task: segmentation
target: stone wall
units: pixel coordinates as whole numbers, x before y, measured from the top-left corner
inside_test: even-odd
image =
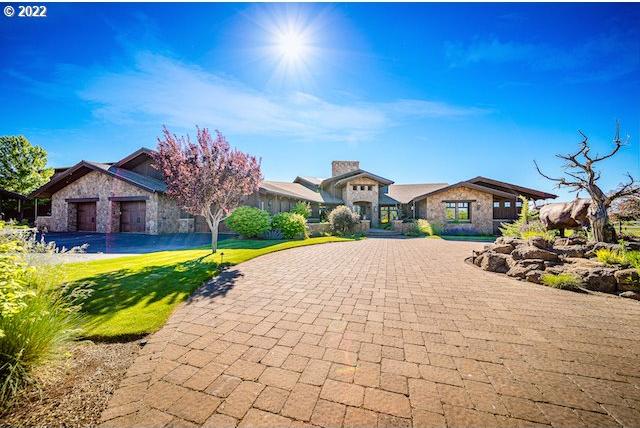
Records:
[[[352,181],[348,181],[347,185],[342,189],[342,198],[346,205],[353,209],[355,202],[366,202],[371,204],[371,224],[375,226],[379,223],[379,187],[378,182],[363,176],[362,178],[357,178]],[[360,190],[362,186],[371,186],[372,190]],[[353,186],[357,186],[357,190],[353,190]]]
[[[83,198],[98,198],[96,205],[96,232],[104,233],[119,232],[119,204],[111,202],[108,197],[137,196],[149,197],[146,201],[146,215],[145,233],[159,234],[158,209],[158,195],[144,190],[138,187],[100,172],[93,171],[80,178],[52,195],[52,209],[49,230],[59,232],[76,231],[76,209],[74,203],[65,201],[66,199]],[[174,230],[163,230],[167,232],[177,232],[178,226],[176,221]],[[176,217],[180,211],[177,210]]]
[[[446,232],[478,233],[479,234],[493,234],[493,196],[488,193],[465,187],[458,187],[449,190],[437,193],[419,202],[419,212],[421,216],[429,221],[438,222],[443,224]],[[468,223],[451,223],[447,222],[445,214],[445,201],[470,201],[471,214],[471,221]]]
[[[310,236],[314,237],[321,236],[326,233],[330,233],[331,229],[330,223],[326,222],[320,222],[318,223],[307,223],[308,231]]]
[[[158,195],[158,233],[177,233],[180,229],[180,209],[174,200],[164,195]]]

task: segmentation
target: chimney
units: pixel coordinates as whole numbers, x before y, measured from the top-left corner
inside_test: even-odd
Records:
[[[332,177],[333,177],[349,172],[354,171],[359,169],[359,161],[332,161]]]

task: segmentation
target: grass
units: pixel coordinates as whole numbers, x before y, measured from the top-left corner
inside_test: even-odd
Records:
[[[167,320],[174,308],[207,280],[218,273],[221,257],[224,264],[234,265],[267,253],[301,246],[349,240],[337,237],[320,237],[296,241],[230,240],[220,241],[218,253],[213,254],[206,248],[160,252],[64,265],[65,280],[88,285],[94,291],[85,302],[82,311],[88,321],[83,336],[100,340],[117,340],[136,337],[158,330]]]
[[[566,290],[578,290],[581,284],[581,280],[574,275],[566,273],[559,274],[543,274],[541,278],[542,283],[547,286],[554,288]]]

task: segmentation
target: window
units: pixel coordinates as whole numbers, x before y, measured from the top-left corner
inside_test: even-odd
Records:
[[[445,202],[445,217],[448,222],[470,222],[471,218],[471,206],[470,202],[466,201],[453,201],[451,202]]]
[[[500,202],[498,201],[494,201],[493,204],[493,208],[500,208]]]
[[[357,191],[358,190],[358,186],[354,185],[353,188],[354,191]]]
[[[504,201],[504,208],[510,208],[511,206],[511,201]]]
[[[515,206],[518,208],[521,208],[522,206],[522,202],[523,201],[519,200],[515,202]]]
[[[380,209],[380,222],[384,224],[384,223],[388,223],[393,220],[397,220],[398,218],[398,211],[397,207],[391,206],[381,206]]]
[[[373,187],[371,186],[373,185],[368,185],[367,188],[367,190],[371,191]]]

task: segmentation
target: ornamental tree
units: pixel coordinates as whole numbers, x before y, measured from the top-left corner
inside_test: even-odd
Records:
[[[602,173],[594,168],[596,164],[614,156],[624,144],[620,137],[619,125],[617,123],[613,149],[605,155],[594,155],[590,153],[591,148],[587,136],[579,130],[583,138],[578,151],[571,154],[557,154],[556,156],[566,162],[563,167],[566,177],[551,177],[543,173],[534,159],[534,164],[539,174],[548,179],[555,182],[557,188],[568,188],[575,192],[585,191],[591,196],[591,201],[588,214],[595,242],[615,242],[615,232],[609,223],[608,210],[615,201],[619,199],[640,194],[640,187],[633,177],[627,173],[628,180],[620,185],[616,190],[607,194],[597,185]]]
[[[175,199],[183,209],[193,215],[200,215],[204,217],[211,231],[211,247],[214,254],[217,249],[219,223],[235,209],[239,206],[244,197],[257,192],[263,179],[259,160],[255,157],[231,147],[223,135],[217,129],[213,137],[206,128],[197,128],[197,141],[192,143],[189,136],[176,136],[163,126],[163,135],[158,140],[157,151],[153,156],[155,165],[163,173],[167,188],[167,195]]]

